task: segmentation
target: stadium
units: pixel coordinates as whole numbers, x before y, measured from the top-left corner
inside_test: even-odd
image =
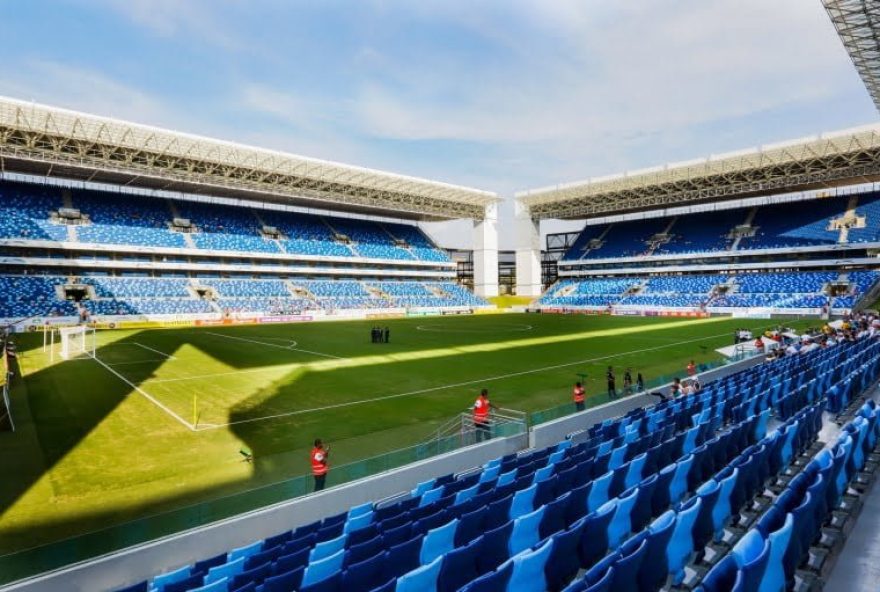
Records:
[[[880,448],[880,122],[770,144],[504,195],[499,192],[322,159],[101,112],[0,95],[0,564],[0,592],[83,591],[156,592],[449,592],[876,591]],[[880,111],[880,10],[865,0],[821,0],[823,24],[835,32],[876,108]],[[434,235],[444,224],[459,229],[455,244]]]

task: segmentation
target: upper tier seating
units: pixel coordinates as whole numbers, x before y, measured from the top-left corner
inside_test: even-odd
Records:
[[[732,245],[732,240],[726,238],[733,228],[745,221],[745,210],[737,210],[733,212],[728,211],[706,212],[683,216],[678,216],[670,232],[671,238],[668,242],[662,244],[654,251],[655,255],[711,252],[727,250]]]
[[[645,255],[648,249],[647,241],[654,235],[663,232],[668,225],[670,220],[666,218],[637,220],[616,223],[612,224],[610,229],[606,235],[600,248],[592,250],[585,254],[584,259],[598,259],[622,257],[631,257]]]
[[[415,260],[414,255],[405,249],[395,245],[393,237],[378,223],[368,221],[344,218],[328,219],[328,223],[339,233],[346,236],[354,242],[353,248],[361,257],[402,260]]]
[[[271,210],[255,210],[218,204],[166,199],[137,195],[86,190],[71,190],[71,205],[82,213],[87,222],[73,226],[52,222],[52,214],[64,205],[61,188],[19,183],[0,182],[0,238],[64,241],[143,247],[188,248],[223,251],[344,257],[348,258],[363,257],[411,261],[450,262],[449,257],[430,240],[417,226]],[[187,235],[171,228],[174,216],[190,220],[196,231]],[[275,227],[282,236],[276,240],[262,236],[264,226]],[[334,229],[353,240],[350,246],[336,240]],[[406,241],[406,248],[395,246],[395,239]]]
[[[76,227],[79,242],[124,245],[132,245],[154,247],[182,248],[186,246],[183,236],[170,230],[171,212],[167,200],[132,195],[97,192],[76,191],[73,195],[73,206],[89,216],[91,223]]]
[[[857,216],[866,216],[864,228],[851,228],[848,232],[848,242],[856,243],[863,242],[876,242],[880,241],[880,194],[867,194],[859,196],[857,206],[855,212]]]
[[[847,196],[812,200],[803,204],[782,203],[759,207],[752,225],[758,229],[754,237],[744,238],[738,247],[742,250],[749,249],[781,248],[837,244],[840,231],[827,229],[831,220],[840,217],[845,213],[848,200]]]
[[[406,241],[409,246],[411,252],[417,259],[426,261],[449,262],[450,260],[449,256],[435,246],[421,229],[416,226],[388,223],[381,223],[395,238]]]
[[[62,205],[61,194],[57,188],[7,183],[0,183],[0,237],[21,239],[63,241],[68,240],[67,227],[50,221],[50,213],[59,209]]]
[[[844,235],[847,243],[880,242],[880,193],[866,193],[858,196],[854,215],[866,218],[864,228],[850,228],[845,235],[832,226],[832,221],[842,217],[847,211],[851,196],[826,197],[793,203],[784,203],[664,217],[586,226],[562,259],[568,261],[643,256],[649,252],[649,238],[669,228],[667,240],[659,243],[650,255],[677,255],[720,252],[732,249],[735,244],[738,251],[800,247],[835,246]],[[753,209],[755,213],[751,223],[755,236],[744,236],[738,241],[728,237],[736,227],[745,225]],[[604,232],[603,246],[585,251],[591,240],[600,238]]]
[[[870,338],[744,370],[707,384],[701,393],[638,409],[585,429],[578,443],[568,439],[548,448],[501,457],[458,475],[441,475],[417,485],[406,497],[382,504],[364,503],[342,513],[261,539],[133,585],[123,592],[207,590],[290,590],[339,592],[353,590],[498,591],[657,591],[668,584],[681,585],[691,561],[701,561],[708,547],[723,540],[734,541],[732,554],[741,552],[742,530],[756,524],[754,516],[781,507],[795,511],[785,494],[769,499],[765,489],[792,489],[802,496],[820,492],[813,476],[826,470],[826,461],[812,471],[803,459],[815,454],[830,456],[814,444],[823,425],[823,408],[836,412],[847,406],[880,375],[880,344]],[[874,404],[866,404],[841,437],[822,495],[824,514],[835,509],[848,483],[856,479],[878,441],[878,413]],[[794,583],[794,571],[814,536],[819,534],[820,521],[785,540],[807,544],[776,560],[784,573],[780,590]],[[704,591],[757,590],[758,586],[708,588],[704,579]],[[739,569],[757,571],[753,562],[742,562]],[[820,506],[816,503],[800,516],[813,516]],[[824,495],[832,482],[838,495]],[[764,576],[766,557],[756,580]],[[779,425],[768,426],[771,413]]]
[[[584,257],[591,241],[595,239],[599,239],[609,226],[607,225],[597,225],[585,226],[575,241],[565,255],[563,259],[568,260],[580,259]]]
[[[199,231],[192,234],[193,241],[198,248],[212,250],[254,252],[279,253],[280,249],[274,241],[265,238],[260,235],[261,226],[252,210],[214,204],[206,204],[194,202],[178,201],[177,206],[182,217],[188,219]]]
[[[280,241],[285,251],[289,253],[309,255],[343,257],[354,257],[352,250],[345,245],[335,241],[333,230],[319,217],[310,215],[268,210],[260,213],[266,224],[277,228],[285,238]]]

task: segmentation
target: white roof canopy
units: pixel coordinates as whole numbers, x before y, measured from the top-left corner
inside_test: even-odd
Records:
[[[875,0],[822,0],[830,18],[878,110],[880,110],[880,4]]]
[[[486,207],[500,199],[493,193],[449,184],[315,159],[162,129],[88,114],[0,97],[0,171],[52,176],[154,189],[249,199],[294,205],[423,220],[482,218]]]
[[[793,191],[838,187],[842,185],[880,180],[880,123],[863,127],[697,159],[573,183],[518,193],[516,199],[528,208],[531,216],[536,219],[554,218],[573,219],[758,196]]]

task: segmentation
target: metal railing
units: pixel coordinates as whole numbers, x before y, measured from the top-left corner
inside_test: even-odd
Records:
[[[505,437],[525,433],[528,428],[528,415],[525,411],[503,408],[493,408],[490,413],[489,429],[490,437]],[[477,431],[471,414],[462,412],[440,426],[426,443],[430,443],[434,441],[454,438],[458,438],[461,446],[477,443]]]

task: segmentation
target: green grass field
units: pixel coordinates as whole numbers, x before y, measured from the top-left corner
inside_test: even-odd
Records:
[[[0,434],[0,555],[309,472],[307,453],[315,436],[332,443],[335,465],[425,441],[439,425],[470,407],[479,388],[488,387],[496,405],[530,412],[567,403],[577,372],[589,374],[588,393],[603,393],[605,366],[630,367],[650,378],[680,371],[691,358],[700,363],[719,359],[713,348],[729,345],[734,326],[762,327],[770,322],[721,319],[699,320],[505,314],[467,317],[434,317],[381,321],[391,328],[391,344],[370,344],[368,321],[218,328],[98,332],[97,360],[87,358],[50,363],[38,334],[18,338],[22,376],[11,389],[17,432]],[[254,451],[255,463],[243,463],[238,452],[242,446]]]

